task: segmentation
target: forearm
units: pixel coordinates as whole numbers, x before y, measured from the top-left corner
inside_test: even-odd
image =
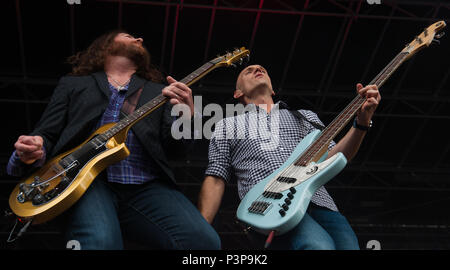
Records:
[[[213,220],[219,209],[224,192],[225,186],[225,182],[220,178],[212,176],[207,176],[204,181],[199,195],[198,206],[199,211],[208,222],[208,223],[212,223]]]
[[[349,163],[357,153],[364,138],[366,133],[366,131],[365,131],[351,127],[350,129],[344,137],[329,151],[328,156],[329,157],[330,157],[339,152],[342,152],[346,158]]]
[[[360,109],[356,120],[358,124],[365,127],[369,127],[371,124],[371,118],[381,99],[378,89],[377,85],[371,85],[364,87],[358,83],[357,86],[357,93],[366,98]],[[362,142],[367,131],[352,127],[342,139],[338,143],[334,148],[330,150],[328,156],[330,157],[338,152],[342,152],[344,154],[348,161],[351,161],[358,151]]]

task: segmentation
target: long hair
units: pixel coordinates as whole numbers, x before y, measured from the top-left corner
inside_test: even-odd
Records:
[[[67,58],[67,62],[72,66],[72,71],[68,74],[78,76],[88,75],[99,71],[103,71],[106,58],[108,55],[115,38],[118,34],[128,32],[121,30],[113,30],[113,31],[106,33],[95,39],[87,49],[79,52]],[[151,64],[150,57],[146,49],[147,56],[142,59],[141,63],[137,63],[137,69],[136,74],[141,77],[145,78],[147,80],[160,83],[165,81],[163,75],[155,66]]]

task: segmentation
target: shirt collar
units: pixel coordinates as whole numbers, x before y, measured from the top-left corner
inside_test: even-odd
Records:
[[[128,90],[130,82],[129,82],[125,85],[123,87],[119,92],[118,88],[113,85],[108,81],[109,86],[110,90],[112,90],[116,91],[120,93],[126,93]]]
[[[260,112],[261,108],[255,104],[253,103],[251,103],[246,105],[247,109],[246,107],[245,113],[250,112]],[[284,101],[280,100],[274,103],[274,107],[277,106],[278,106],[278,109],[285,109],[290,110],[290,107]]]
[[[280,100],[274,104],[278,104],[279,105],[279,109],[285,109],[290,110],[290,108],[284,101]]]

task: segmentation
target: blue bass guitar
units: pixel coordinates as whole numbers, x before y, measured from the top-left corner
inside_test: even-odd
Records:
[[[281,235],[289,231],[301,221],[312,197],[317,190],[340,172],[346,166],[347,160],[341,152],[328,158],[327,149],[331,141],[347,124],[355,115],[365,101],[365,98],[358,95],[323,131],[316,130],[304,138],[297,146],[286,162],[277,170],[254,186],[243,198],[237,210],[237,218],[263,234]],[[401,64],[416,52],[442,36],[435,34],[447,25],[443,20],[433,24],[427,28],[401,51],[374,79],[370,84],[374,84],[380,87]]]

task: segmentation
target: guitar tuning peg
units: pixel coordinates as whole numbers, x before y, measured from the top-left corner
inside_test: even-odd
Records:
[[[231,63],[231,65],[233,68],[237,68],[237,65],[233,63]]]
[[[432,44],[440,45],[440,41],[437,39],[433,39],[432,42]]]
[[[445,32],[442,32],[438,34],[434,37],[437,39],[439,39],[445,35]]]

